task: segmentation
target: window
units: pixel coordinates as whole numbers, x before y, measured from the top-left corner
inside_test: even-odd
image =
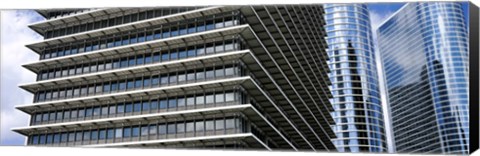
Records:
[[[46,135],[41,135],[40,138],[40,144],[45,144],[46,139]]]
[[[206,73],[206,79],[213,78],[214,78],[214,71],[212,70],[207,70]]]
[[[137,56],[136,63],[137,65],[141,65],[144,64],[144,60],[143,56]]]
[[[213,130],[214,130],[214,121],[212,120],[208,121],[206,121],[205,124],[205,129],[206,131]]]
[[[177,100],[175,99],[169,99],[168,106],[169,108],[173,108],[177,106]]]
[[[107,139],[111,139],[114,138],[114,129],[108,129],[107,132]]]
[[[159,80],[158,76],[154,76],[153,78],[152,76],[152,80],[151,85],[153,86],[157,86],[159,84]]]
[[[215,103],[221,103],[225,102],[224,99],[224,94],[222,93],[217,93],[215,96]]]
[[[101,108],[99,107],[95,107],[93,110],[93,115],[95,116],[99,116],[101,112]]]
[[[86,141],[90,140],[91,137],[90,132],[91,131],[84,131],[83,136],[83,140]]]
[[[203,105],[205,103],[204,100],[204,96],[197,96],[196,99],[196,104],[199,105]]]
[[[192,106],[195,105],[195,97],[188,97],[186,101],[186,102],[188,106]]]
[[[125,127],[127,128],[123,128],[123,137],[127,138],[131,136],[131,128],[129,127]]]
[[[106,131],[107,130],[103,129],[99,131],[99,139],[102,140],[106,138]]]
[[[222,119],[218,119],[216,120],[215,121],[215,130],[223,130],[224,128],[224,120]]]
[[[135,85],[134,83],[135,86],[133,87],[137,88],[141,88],[142,86],[142,82],[143,84],[142,79],[138,79],[136,80],[135,81]]]
[[[169,83],[176,83],[177,81],[177,75],[170,75],[169,78]]]
[[[127,82],[123,81],[119,83],[119,90],[121,90],[121,91],[126,89],[126,83]]]
[[[177,104],[180,108],[181,107],[185,106],[186,100],[185,102],[185,98],[178,98],[177,102],[178,100]]]
[[[109,113],[110,114],[115,114],[116,112],[116,106],[109,106],[109,111],[108,109]],[[102,112],[103,114],[103,111]]]
[[[75,141],[81,141],[82,139],[82,132],[76,132],[75,136],[76,134],[75,138]]]
[[[200,132],[204,131],[204,122],[202,121],[199,121],[195,122],[195,130],[196,132]]]
[[[127,85],[127,89],[131,89],[134,88],[134,81],[132,80],[128,80]]]
[[[157,126],[155,125],[150,125],[149,128],[149,134],[152,135],[157,133]]]
[[[81,118],[85,116],[85,109],[79,109],[78,112],[78,117]]]
[[[144,101],[142,104],[142,110],[144,111],[148,111],[150,108],[150,103],[148,101]]]
[[[150,109],[154,110],[158,108],[158,101],[156,100],[152,100],[150,103]]]
[[[85,112],[85,116],[88,117],[92,116],[93,114],[93,108],[87,108]]]
[[[143,81],[143,86],[146,87],[150,86],[150,78],[145,78]]]
[[[123,104],[119,104],[117,107],[117,113],[124,113],[125,108],[123,107],[125,107]]]
[[[69,142],[73,142],[75,139],[75,133],[74,132],[70,132],[68,135],[68,140]]]
[[[67,133],[63,133],[61,134],[61,138],[60,142],[67,142],[68,140],[67,141],[68,137],[68,134]]]
[[[42,119],[42,121],[48,121],[49,118],[48,117],[49,114],[48,113],[44,113]]]
[[[108,113],[109,107],[107,106],[103,106],[105,107],[102,107],[101,113],[102,117],[104,115],[108,115]]]
[[[141,110],[142,106],[140,102],[136,102],[134,105],[134,110],[132,111],[136,112],[140,112],[142,109]]]
[[[194,130],[194,122],[190,122],[186,123],[186,132],[193,132]]]
[[[215,70],[215,77],[222,77],[226,74],[224,74],[224,69],[222,68],[223,69],[219,69]]]
[[[53,139],[53,143],[60,143],[60,139],[61,135],[59,133],[55,133],[57,134],[54,134]]]
[[[170,123],[169,125],[168,123],[167,131],[168,129],[167,133],[170,134],[175,134],[176,132],[176,124],[172,123]]]
[[[77,118],[78,112],[77,110],[72,110],[71,113],[71,118]]]
[[[48,134],[47,137],[47,141],[46,142],[47,144],[51,144],[53,141],[53,134]]]
[[[133,104],[131,103],[127,103],[129,104],[125,104],[125,112],[128,113],[132,112],[133,110]]]
[[[56,120],[62,120],[63,116],[63,112],[57,112],[56,116]]]
[[[132,137],[136,137],[140,136],[140,127],[133,127],[132,130]]]
[[[147,126],[143,126],[141,127],[141,131],[140,135],[143,136],[144,136],[148,135],[149,131],[149,127]]]
[[[161,100],[160,103],[160,107],[158,108],[163,109],[167,108],[167,100]]]
[[[168,84],[168,76],[162,76],[161,75],[160,80],[161,85],[164,85]]]
[[[231,93],[226,93],[225,96],[225,101],[227,102],[234,101],[234,93],[230,92]]]
[[[91,139],[94,140],[98,140],[98,131],[96,130],[92,130],[91,135]]]
[[[177,126],[176,129],[178,133],[184,133],[185,131],[185,124],[183,123],[177,123],[176,126]]]
[[[209,104],[214,103],[214,95],[212,94],[210,95],[206,95],[205,100],[206,98],[206,104]]]
[[[167,129],[166,125],[162,124],[163,125],[158,125],[158,131],[160,135],[165,135],[167,131]]]
[[[42,118],[42,114],[36,114],[35,117],[35,122],[40,122]]]
[[[226,125],[225,123],[226,127],[224,128],[228,129],[235,128],[235,123],[234,119],[226,119],[225,121]]]
[[[115,138],[121,138],[123,133],[122,128],[119,128],[115,129]]]
[[[186,80],[186,75],[184,74],[179,74],[178,77],[178,82],[182,82]]]

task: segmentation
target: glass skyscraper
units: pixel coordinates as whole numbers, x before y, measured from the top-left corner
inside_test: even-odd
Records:
[[[26,145],[35,146],[133,147],[154,148],[213,148],[312,151],[337,151],[331,140],[335,135],[330,126],[335,123],[330,114],[333,110],[329,100],[332,96],[329,90],[328,70],[323,13],[322,5],[291,5],[287,6],[221,6],[142,8],[113,8],[82,10],[37,10],[46,20],[28,26],[43,36],[44,40],[26,46],[39,55],[39,61],[22,65],[38,75],[36,82],[20,85],[21,88],[34,94],[33,102],[15,107],[30,115],[30,126],[12,129],[28,137]]]
[[[391,112],[396,151],[400,153],[433,153],[456,154],[468,154],[469,142],[469,59],[468,33],[462,3],[446,2],[426,2],[424,3],[408,3],[383,23],[378,30],[378,40],[386,81],[386,86]]]
[[[379,90],[379,85],[374,46],[370,21],[369,12],[365,4],[325,4],[325,15],[328,47],[327,51],[330,58],[328,62],[330,69],[329,78],[332,83],[331,90],[334,98],[330,99],[335,111],[331,113],[336,123],[333,127],[337,137],[333,141],[337,148],[341,152],[386,152],[387,150],[384,122]]]

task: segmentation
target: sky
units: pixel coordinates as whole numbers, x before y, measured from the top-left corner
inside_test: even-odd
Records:
[[[21,111],[14,109],[14,105],[20,105],[32,103],[33,99],[33,95],[19,88],[20,84],[35,82],[36,75],[20,66],[23,64],[38,61],[39,57],[37,54],[25,47],[26,44],[42,41],[42,37],[27,27],[27,25],[33,23],[44,20],[45,19],[32,10],[9,10],[7,11],[1,11],[1,49],[0,53],[1,59],[0,63],[1,67],[0,94],[0,120],[0,145],[25,145],[25,138],[21,135],[11,131],[10,128],[28,126],[29,116]],[[374,33],[379,24],[404,5],[404,3],[373,3],[369,5],[371,22]]]

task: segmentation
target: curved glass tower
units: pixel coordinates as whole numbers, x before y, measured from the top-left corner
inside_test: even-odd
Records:
[[[387,91],[392,115],[395,144],[397,152],[421,153],[468,154],[469,134],[469,94],[468,89],[469,85],[468,60],[468,34],[462,3],[444,2],[427,3],[408,3],[379,27],[378,32],[378,40],[385,73]]]
[[[331,90],[334,97],[330,100],[333,105],[335,110],[332,114],[336,123],[333,128],[337,136],[333,141],[337,148],[341,152],[387,152],[386,144],[383,115],[380,99],[378,77],[375,59],[374,47],[368,10],[366,4],[326,4],[325,9],[326,27],[328,36],[327,39],[328,47],[327,51],[330,58],[328,62],[331,70],[329,77],[332,82]]]

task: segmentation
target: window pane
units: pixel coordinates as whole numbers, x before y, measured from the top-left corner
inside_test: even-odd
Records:
[[[224,120],[222,119],[219,119],[215,120],[215,129],[218,130],[223,130],[224,128]]]
[[[91,139],[94,140],[98,140],[98,130],[92,130],[91,135]]]
[[[177,123],[177,128],[176,128],[178,133],[182,133],[185,132],[185,124],[183,123]]]
[[[122,136],[122,132],[123,134],[122,128],[119,128],[115,129],[115,138],[121,138]]]
[[[212,95],[207,95],[206,98],[206,104],[209,104],[214,103],[214,96]]]
[[[148,101],[144,101],[142,104],[142,109],[143,111],[147,111],[150,110],[150,103]]]
[[[114,129],[108,129],[107,132],[107,139],[111,139],[114,138]]]
[[[177,102],[178,101],[177,103],[179,107],[185,106],[185,98],[178,98]]]
[[[128,113],[133,111],[133,104],[131,103],[129,103],[125,105],[125,112]]]
[[[83,133],[83,140],[90,140],[90,131],[86,131],[84,132]]]
[[[73,132],[69,133],[68,138],[69,143],[70,142],[73,142],[75,139],[75,134],[76,133]]]
[[[169,134],[175,134],[176,132],[176,124],[172,123],[170,124],[168,124],[168,129],[167,127],[168,133]]]
[[[138,137],[140,134],[140,128],[138,127],[133,127],[132,130],[132,137]]]
[[[134,105],[134,112],[140,112],[142,107],[142,106],[140,102],[136,102]]]
[[[167,100],[161,100],[160,103],[160,109],[164,109],[167,108]]]
[[[195,103],[195,97],[188,97],[187,100],[187,105],[189,106],[193,106]]]
[[[196,122],[195,123],[195,131],[198,132],[204,131],[204,122],[202,121],[198,121]]]
[[[225,102],[224,99],[224,94],[222,93],[217,93],[215,96],[215,103],[221,103]]]
[[[235,127],[234,119],[226,119],[225,123],[226,122],[225,126],[226,124],[226,129],[236,128]]]
[[[214,130],[214,121],[212,120],[210,121],[206,121],[205,124],[205,128],[207,131],[212,130]]]
[[[158,109],[158,101],[156,100],[152,100],[150,103],[150,109],[154,110]]]
[[[166,129],[167,131],[166,126],[167,125],[158,125],[158,130],[160,135],[162,135],[166,134]]]
[[[147,126],[142,126],[141,129],[141,135],[144,136],[148,135],[149,131],[149,127]]]
[[[194,122],[190,122],[186,123],[186,132],[193,132],[194,130]]]
[[[157,133],[157,126],[155,125],[150,125],[149,128],[149,134],[152,135]]]
[[[197,96],[196,99],[196,103],[197,105],[201,105],[205,103],[204,100],[204,96],[200,95],[201,96]]]
[[[124,113],[124,105],[123,104],[119,104],[117,107],[117,113]]]
[[[177,106],[177,100],[175,99],[170,99],[168,105],[169,108],[173,108]]]
[[[104,129],[102,130],[100,130],[99,133],[99,139],[101,140],[106,138],[106,130]]]
[[[131,136],[131,128],[127,127],[123,129],[123,137],[127,138]]]
[[[227,102],[234,101],[234,93],[226,93],[225,96],[225,101]]]

